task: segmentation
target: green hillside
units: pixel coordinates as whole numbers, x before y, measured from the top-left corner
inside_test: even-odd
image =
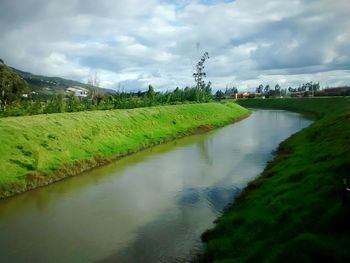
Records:
[[[312,125],[292,136],[280,145],[277,156],[266,168],[261,176],[249,184],[236,201],[216,223],[215,228],[203,234],[203,239],[207,244],[203,261],[208,262],[350,262],[350,191],[347,195],[347,201],[342,200],[342,196],[344,188],[343,179],[350,180],[350,98],[307,98],[303,99],[289,99],[243,100],[238,103],[245,107],[284,109],[310,114],[317,118]]]
[[[102,94],[109,93],[114,93],[115,91],[113,90],[94,87],[90,85],[86,84],[76,81],[59,77],[52,77],[40,75],[33,74],[29,72],[27,72],[11,67],[12,71],[17,74],[25,80],[28,84],[29,88],[33,91],[40,93],[49,94],[54,94],[65,91],[68,87],[77,86],[85,88],[89,90],[93,88],[98,90],[98,92]]]
[[[206,104],[192,104],[154,107],[125,110],[96,111],[2,118],[0,120],[0,196],[7,196],[58,180],[65,177],[74,175],[92,167],[111,161],[112,159],[173,138],[190,134],[201,130],[205,131],[212,128],[221,126],[247,115],[249,111],[236,104],[228,104],[208,103]]]

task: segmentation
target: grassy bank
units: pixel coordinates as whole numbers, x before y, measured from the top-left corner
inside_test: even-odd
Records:
[[[311,126],[292,136],[280,145],[277,156],[266,168],[261,176],[249,184],[236,201],[217,221],[215,228],[204,233],[202,238],[207,244],[203,261],[210,262],[350,262],[350,192],[344,205],[342,200],[343,178],[350,180],[350,98],[306,98],[304,99],[293,99],[249,100],[238,102],[245,107],[251,107],[281,109],[285,109],[314,115],[316,120]]]
[[[247,110],[235,104],[229,104],[208,103],[206,104],[192,104],[121,110],[81,112],[19,117],[0,118],[0,197],[5,197],[56,181],[66,177],[75,175],[93,167],[109,162],[113,159],[174,138],[218,127],[243,117],[249,113]]]

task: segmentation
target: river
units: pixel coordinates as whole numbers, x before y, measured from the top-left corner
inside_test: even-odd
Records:
[[[183,262],[201,249],[200,235],[203,231],[213,226],[213,222],[246,184],[261,173],[269,160],[273,159],[273,152],[280,142],[311,123],[297,114],[285,111],[265,110],[255,110],[251,116],[239,122],[205,134],[192,136],[154,147],[124,158],[111,164],[101,167],[72,178],[4,200],[0,200],[0,262],[168,262]]]

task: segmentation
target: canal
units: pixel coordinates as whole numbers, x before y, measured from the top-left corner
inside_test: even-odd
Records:
[[[311,123],[297,114],[285,111],[265,110],[254,110],[251,116],[239,122],[205,134],[192,136],[154,147],[124,158],[106,166],[95,169],[73,178],[8,199],[0,200],[0,262],[180,262],[185,261],[201,248],[200,236],[203,231],[213,226],[213,221],[221,214],[223,210],[248,183],[262,172],[267,162],[273,158],[273,152],[280,142]]]

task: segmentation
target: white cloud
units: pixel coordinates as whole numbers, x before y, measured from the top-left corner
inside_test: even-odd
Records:
[[[52,72],[56,72],[57,75],[63,76],[67,76],[80,77],[82,78],[89,74],[89,69],[81,67],[78,63],[74,63],[73,61],[69,61],[64,54],[54,53],[52,53],[47,57],[40,63],[40,67],[45,68],[45,69],[48,73]]]
[[[349,34],[347,29],[350,25],[348,14],[350,10],[350,2],[346,0],[339,0],[335,3],[330,0],[310,1],[294,0],[288,1],[268,0],[263,3],[257,0],[213,1],[194,1],[186,0],[168,1],[152,0],[148,1],[136,0],[120,1],[106,0],[97,2],[90,0],[66,0],[62,1],[46,0],[3,0],[0,12],[0,31],[2,38],[0,45],[0,55],[9,65],[38,74],[54,75],[86,81],[92,73],[98,72],[103,86],[107,88],[145,89],[150,82],[158,89],[166,90],[193,84],[192,73],[195,64],[203,51],[208,51],[211,57],[206,63],[207,74],[215,89],[222,88],[231,83],[243,88],[253,88],[261,82],[280,83],[284,85],[296,85],[305,80],[321,81],[321,85],[349,84],[350,62]],[[200,42],[199,51],[195,46]]]

